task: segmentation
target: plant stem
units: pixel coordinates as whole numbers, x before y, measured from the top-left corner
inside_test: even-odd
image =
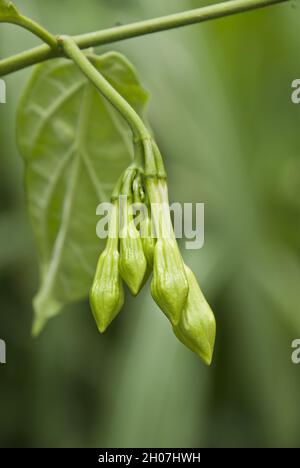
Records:
[[[84,74],[95,86],[105,98],[109,101],[128,123],[132,130],[134,138],[139,140],[144,144],[145,156],[146,158],[152,155],[148,156],[149,140],[151,143],[151,136],[148,130],[139,116],[131,106],[115,89],[93,65],[79,48],[73,38],[64,35],[58,37],[58,42],[67,56],[72,59]]]
[[[43,27],[34,21],[27,17],[19,14],[17,16],[13,16],[6,21],[6,22],[10,23],[15,24],[29,31],[38,37],[50,47],[47,48],[57,49],[57,42],[56,37],[49,32]]]
[[[184,12],[144,21],[85,34],[72,37],[80,49],[112,43],[118,41],[162,31],[185,26],[248,11],[286,2],[291,0],[232,0]],[[26,67],[40,62],[46,60],[63,55],[61,51],[51,49],[48,45],[43,45],[1,61],[0,62],[0,76],[3,76]]]
[[[94,46],[110,43],[130,38],[154,33],[194,24],[242,12],[264,7],[270,5],[283,2],[289,0],[232,0],[179,13],[126,25],[81,35],[76,36],[75,39],[80,48],[84,48]]]

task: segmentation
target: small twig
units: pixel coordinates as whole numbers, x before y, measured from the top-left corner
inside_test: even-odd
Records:
[[[74,62],[88,79],[98,90],[114,107],[122,116],[131,128],[134,139],[139,139],[143,145],[147,162],[153,159],[151,134],[140,117],[131,105],[129,104],[94,66],[78,46],[73,38],[69,36],[62,35],[58,37],[58,43],[65,54],[68,57]],[[136,161],[138,166],[139,161]]]
[[[57,48],[57,42],[56,37],[47,30],[42,26],[33,20],[21,14],[12,6],[13,14],[5,16],[4,18],[0,17],[0,22],[9,23],[14,24],[23,28],[29,31],[38,37],[44,42],[51,48]]]
[[[140,22],[76,36],[72,37],[80,49],[107,44],[131,38],[154,33],[161,31],[168,30],[240,13],[290,1],[291,0],[233,0],[163,17]],[[58,49],[52,49],[47,45],[40,46],[0,61],[0,77],[37,63],[56,57],[63,55]]]
[[[148,130],[136,112],[129,104],[115,89],[94,66],[78,46],[72,37],[64,35],[58,37],[58,42],[67,57],[69,57],[80,69],[83,73],[94,85],[100,92],[115,108],[124,118],[130,126],[133,132],[134,136],[144,139],[151,138]]]

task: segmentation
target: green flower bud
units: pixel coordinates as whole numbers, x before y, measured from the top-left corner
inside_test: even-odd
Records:
[[[140,229],[143,248],[145,256],[147,261],[148,267],[152,270],[153,265],[154,253],[155,246],[156,240],[153,236],[152,229],[152,225],[151,220],[148,214],[147,214],[145,218],[141,221]]]
[[[169,206],[167,186],[166,181],[154,178],[146,178],[146,184],[147,192],[151,206],[151,214],[155,225],[155,229],[158,239],[154,251],[154,259],[153,278],[151,286],[152,295],[155,301],[174,326],[179,322],[182,311],[187,299],[188,291],[188,284],[182,259],[175,237],[172,225]]]
[[[189,289],[183,262],[178,247],[176,240],[172,238],[163,238],[157,240],[154,251],[154,261],[153,278],[151,286],[152,295],[154,300],[169,319],[173,325],[178,324],[183,309],[186,303]]]
[[[90,293],[90,305],[97,325],[100,332],[104,332],[112,321],[120,311],[124,303],[124,292],[121,278],[119,272],[118,266],[119,262],[118,241],[118,233],[117,229],[118,219],[118,207],[114,206],[110,219],[109,236],[106,247],[99,258],[93,283]]]
[[[124,292],[121,278],[118,269],[119,255],[118,251],[110,248],[106,248],[101,255],[99,259],[93,284],[90,293],[90,303],[93,314],[99,330],[100,332],[104,332],[120,311],[124,303]]]
[[[156,240],[152,235],[151,228],[151,221],[148,216],[145,220],[141,221],[140,228],[142,243],[144,253],[147,263],[147,267],[145,275],[143,281],[142,288],[146,284],[152,272],[153,268],[154,251]]]
[[[139,212],[138,223],[137,227],[139,230],[143,248],[144,252],[147,262],[147,267],[148,265],[146,276],[148,278],[153,266],[154,249],[155,245],[156,239],[154,235],[152,227],[152,222],[149,213],[150,209],[147,205],[148,201],[142,185],[142,181],[141,174],[138,174],[135,178],[133,184],[134,201],[137,212]]]
[[[192,271],[185,265],[186,273],[189,285],[189,292],[187,302],[183,310],[180,321],[177,325],[173,326],[174,333],[180,341],[199,356],[207,365],[211,364],[214,346],[216,330],[216,324],[214,315],[204,296]]]
[[[131,211],[131,207],[126,203],[127,208],[125,209],[127,216],[124,220],[124,225],[121,232],[120,239],[120,251],[119,268],[121,276],[128,286],[131,292],[135,296],[138,294],[144,283],[143,282],[147,268],[147,261],[144,252],[141,238],[138,230],[135,225]]]

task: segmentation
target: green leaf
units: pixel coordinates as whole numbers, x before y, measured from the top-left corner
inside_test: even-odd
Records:
[[[65,304],[86,297],[90,288],[100,252],[105,244],[96,235],[96,208],[100,202],[109,201],[112,189],[121,173],[131,161],[133,154],[131,133],[127,124],[117,112],[88,81],[71,61],[58,59],[42,65],[37,66],[21,100],[17,124],[18,144],[25,163],[25,178],[28,207],[38,247],[40,261],[41,287],[34,301],[35,316],[34,333],[38,333],[49,318],[57,314]],[[109,53],[98,57],[90,54],[92,63],[138,112],[142,114],[148,98],[147,93],[141,88],[134,70],[124,57],[116,53]]]
[[[9,22],[19,18],[21,16],[20,15],[13,3],[10,1],[4,0],[0,0],[0,22]]]

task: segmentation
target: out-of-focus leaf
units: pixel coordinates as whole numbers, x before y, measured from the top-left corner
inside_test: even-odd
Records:
[[[61,58],[51,63],[41,65],[36,68],[22,98],[18,116],[18,143],[25,162],[26,188],[29,212],[32,221],[40,256],[41,288],[34,300],[35,313],[36,317],[34,327],[36,334],[42,328],[47,319],[57,314],[65,304],[87,296],[102,242],[96,237],[96,207],[100,202],[109,201],[113,186],[122,171],[130,161],[132,154],[130,131],[127,124],[72,63]],[[147,94],[141,87],[133,69],[124,57],[115,53],[110,53],[100,57],[92,56],[92,63],[126,99],[141,114],[147,101]]]

